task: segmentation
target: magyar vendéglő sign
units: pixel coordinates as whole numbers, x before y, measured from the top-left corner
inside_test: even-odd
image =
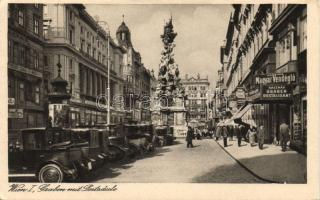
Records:
[[[277,73],[269,74],[259,75],[255,77],[255,84],[291,84],[297,82],[296,73],[292,72],[289,73]]]

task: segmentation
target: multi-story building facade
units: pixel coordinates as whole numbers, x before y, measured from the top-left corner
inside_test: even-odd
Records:
[[[123,75],[124,77],[124,96],[125,100],[126,120],[128,122],[132,121],[136,122],[141,121],[150,121],[150,108],[146,109],[140,104],[145,101],[146,101],[145,96],[150,96],[150,83],[151,75],[142,62],[140,53],[135,50],[132,44],[131,37],[131,32],[123,20],[116,33],[117,40],[120,46],[124,47],[127,51],[124,55],[123,61],[124,65]]]
[[[46,44],[44,54],[44,58],[46,70],[46,88],[49,90],[48,81],[57,75],[57,69],[56,65],[59,61],[62,66],[62,77],[68,81],[69,90],[72,96],[69,102],[70,106],[70,118],[71,126],[84,125],[92,125],[96,123],[102,123],[107,121],[107,108],[97,108],[96,102],[100,95],[107,95],[108,77],[110,77],[111,111],[110,116],[110,123],[123,122],[123,112],[119,106],[114,106],[114,100],[116,96],[123,95],[123,54],[127,51],[122,47],[118,46],[107,34],[99,24],[86,12],[85,7],[81,4],[46,4],[44,11],[44,19],[48,22],[45,31]],[[110,76],[108,76],[108,50],[109,56]],[[103,100],[99,102],[104,106],[107,102]]]
[[[275,43],[276,60],[275,67],[275,72],[278,73],[294,74],[297,78],[289,89],[292,91],[292,97],[287,105],[286,109],[279,110],[279,106],[274,109],[278,110],[278,116],[287,111],[287,116],[291,131],[291,139],[290,143],[291,147],[303,152],[306,153],[307,135],[307,85],[306,87],[307,79],[307,5],[279,4],[277,5],[272,5],[272,9],[274,18],[269,31],[272,36]]]
[[[227,32],[225,50],[222,56],[226,58],[226,62],[224,65],[224,79],[226,90],[226,95],[228,102],[228,107],[232,110],[242,110],[240,114],[234,112],[234,116],[240,117],[245,121],[256,126],[263,125],[266,129],[266,141],[271,142],[275,140],[279,140],[279,126],[282,120],[285,120],[293,131],[291,142],[298,150],[304,151],[306,142],[306,122],[305,118],[306,108],[306,55],[306,5],[266,4],[250,4],[238,5],[233,5],[234,9],[229,22]],[[247,101],[245,107],[241,105],[241,101],[239,96],[244,96]]]
[[[46,122],[45,105],[43,98],[47,93],[43,89],[44,67],[43,52],[44,40],[42,31],[43,29],[43,6],[40,4],[9,4],[8,9],[8,96],[9,100],[8,104],[9,108],[8,118],[8,129],[9,133],[8,137],[9,141],[16,140],[18,136],[19,129],[23,128],[39,126],[45,126]]]
[[[187,95],[187,99],[185,103],[185,106],[189,113],[188,115],[189,117],[188,121],[197,121],[197,123],[201,126],[205,126],[207,121],[208,121],[208,108],[209,88],[210,84],[208,78],[209,77],[203,78],[201,78],[199,73],[196,77],[188,77],[188,74],[186,74],[184,79],[180,79],[182,84],[185,89],[185,94]]]
[[[215,86],[213,101],[214,99],[214,113],[215,117],[222,120],[225,115],[226,117],[226,111],[227,111],[225,94],[224,77],[224,69],[222,65],[222,68],[218,70],[218,79],[216,82],[216,88]],[[223,64],[222,59],[221,62]]]

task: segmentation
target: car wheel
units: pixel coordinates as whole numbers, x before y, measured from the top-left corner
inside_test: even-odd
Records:
[[[58,165],[54,164],[48,164],[44,166],[40,169],[38,176],[39,178],[39,182],[45,182],[43,183],[52,182],[59,183],[63,181],[64,177],[64,175],[62,171]]]

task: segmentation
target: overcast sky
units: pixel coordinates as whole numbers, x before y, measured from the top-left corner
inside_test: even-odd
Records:
[[[114,39],[116,31],[122,21],[122,16],[124,13],[124,20],[131,32],[131,37],[134,49],[140,53],[146,68],[150,69],[154,69],[157,76],[160,59],[160,53],[163,48],[162,42],[160,36],[163,32],[164,21],[169,19],[172,13],[174,29],[178,34],[175,40],[176,46],[174,52],[175,56],[175,60],[179,67],[182,79],[187,72],[191,76],[200,73],[201,77],[209,76],[211,87],[215,85],[215,81],[217,77],[217,70],[221,67],[219,51],[225,37],[229,18],[232,11],[232,5],[96,5],[92,4],[85,5],[89,14],[93,16],[98,15],[100,20],[107,21],[110,27],[111,35]]]

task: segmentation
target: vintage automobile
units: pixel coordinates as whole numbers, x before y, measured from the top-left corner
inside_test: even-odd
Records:
[[[71,137],[73,141],[84,141],[88,142],[89,146],[89,148],[88,157],[86,158],[87,162],[91,162],[92,164],[92,169],[96,169],[102,166],[107,158],[107,156],[104,152],[104,141],[103,137],[99,136],[102,135],[96,129],[90,128],[72,128],[70,129],[71,133]]]
[[[88,144],[87,142],[81,143],[75,143],[70,140],[70,131],[60,128],[34,128],[22,129],[20,133],[20,140],[21,146],[9,145],[9,177],[36,176],[40,182],[62,182],[68,180],[75,180],[78,176],[78,171],[82,169],[90,170],[91,166],[91,163],[83,163],[83,159],[87,154]]]
[[[111,125],[103,124],[97,124],[96,127],[102,129],[107,129],[108,131],[107,138],[109,154],[109,160],[112,161],[116,161],[124,159],[126,157],[131,158],[135,157],[136,152],[137,150],[132,145],[127,142],[127,139],[123,133],[122,126],[117,124],[109,124]],[[108,129],[109,126],[109,131]]]
[[[152,142],[153,131],[152,130],[152,125],[144,124],[125,124],[124,127],[124,132],[128,140],[129,144],[131,144],[142,154],[146,152],[149,152],[154,150],[154,146]]]
[[[157,135],[158,139],[158,146],[161,146],[172,145],[174,140],[176,139],[173,135],[172,131],[170,131],[169,127],[164,125],[162,126],[156,126],[155,129],[155,134]]]

